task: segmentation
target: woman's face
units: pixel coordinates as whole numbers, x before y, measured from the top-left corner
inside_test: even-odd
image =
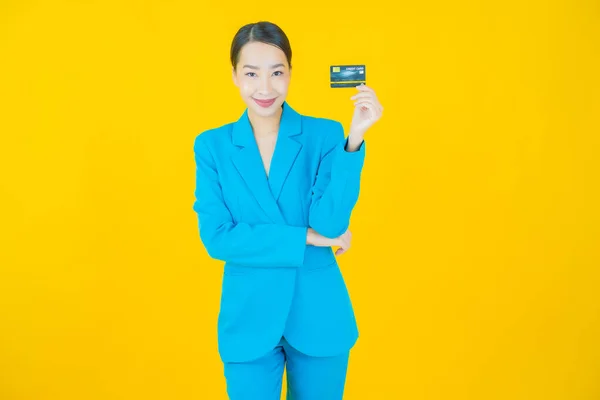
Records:
[[[237,69],[232,71],[234,83],[239,89],[243,100],[251,111],[257,115],[265,117],[277,114],[286,98],[291,76],[291,72],[284,52],[275,46],[260,42],[250,42],[243,46],[240,53]],[[259,102],[265,100],[268,102]]]

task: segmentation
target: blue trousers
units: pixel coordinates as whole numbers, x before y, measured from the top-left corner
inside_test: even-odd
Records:
[[[286,366],[287,386],[286,400],[342,400],[349,357],[349,351],[335,357],[312,357],[299,352],[295,349],[282,337],[280,343],[268,353],[260,358],[249,362],[224,362],[224,371],[229,399],[234,400],[280,400],[282,388],[283,370]]]

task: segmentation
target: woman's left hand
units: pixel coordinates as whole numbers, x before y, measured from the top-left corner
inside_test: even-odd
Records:
[[[354,103],[355,107],[350,129],[349,135],[356,139],[362,140],[365,133],[371,126],[381,118],[383,110],[383,107],[380,103],[373,89],[363,84],[356,87],[360,92],[351,97],[351,100],[356,100]]]

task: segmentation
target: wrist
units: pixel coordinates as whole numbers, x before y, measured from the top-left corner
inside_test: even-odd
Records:
[[[362,134],[356,134],[350,133],[350,134],[347,139],[345,150],[351,152],[357,151],[360,147],[364,140],[364,138]]]
[[[307,230],[307,235],[306,244],[309,245],[313,245],[314,243],[314,233],[315,231],[311,228],[309,227]]]

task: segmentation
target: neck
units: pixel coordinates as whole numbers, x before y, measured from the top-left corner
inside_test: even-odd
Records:
[[[248,113],[248,117],[256,137],[265,137],[272,136],[277,134],[279,130],[279,126],[282,113],[282,107],[280,107],[274,115],[266,117],[254,114],[249,108]]]

